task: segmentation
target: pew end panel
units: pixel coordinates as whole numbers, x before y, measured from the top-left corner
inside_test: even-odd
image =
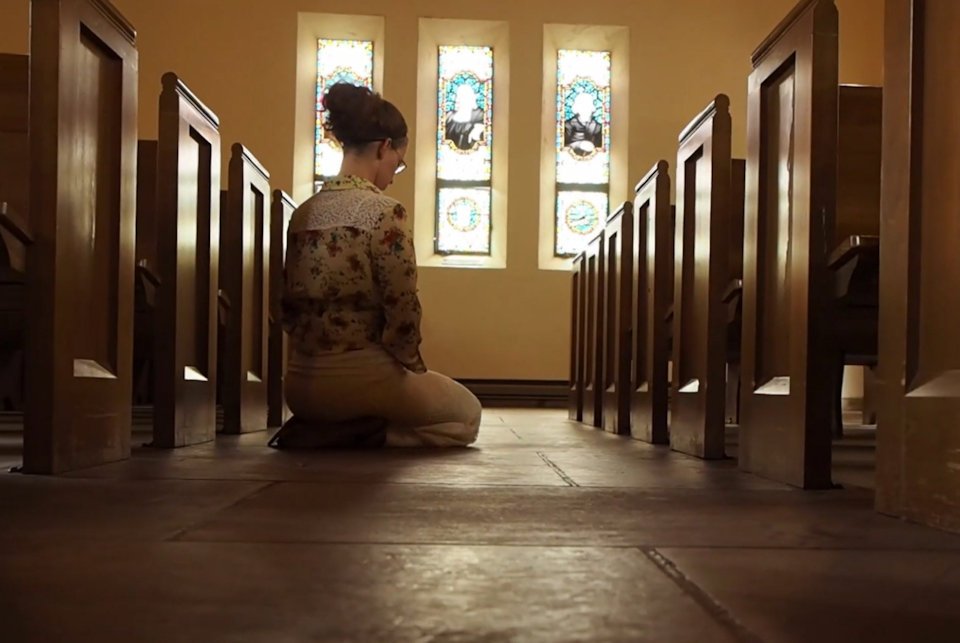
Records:
[[[291,415],[284,401],[283,386],[283,379],[286,369],[286,352],[287,341],[281,325],[281,298],[284,282],[283,274],[286,243],[286,231],[293,213],[297,206],[291,197],[281,190],[274,190],[272,198],[270,228],[270,306],[268,363],[268,427],[280,427]]]
[[[586,315],[585,292],[585,252],[581,252],[572,260],[571,285],[571,335],[569,389],[568,400],[568,418],[577,422],[583,422],[585,339],[585,321]]]
[[[237,434],[267,429],[269,365],[268,353],[270,300],[270,251],[269,174],[248,149],[234,143],[230,160],[226,212],[221,224],[220,265],[220,283],[231,304],[224,337],[223,382],[223,432]]]
[[[154,413],[154,444],[165,449],[212,441],[216,432],[217,337],[220,227],[221,142],[218,118],[176,74],[168,72],[162,78],[162,89],[159,101],[159,125],[157,223],[154,233],[158,273],[164,286],[160,288],[156,309]]]
[[[680,138],[677,163],[677,189],[673,318],[674,330],[670,438],[671,448],[706,460],[724,458],[727,337],[727,320],[723,297],[731,272],[729,264],[731,229],[743,225],[735,222],[732,191],[731,122],[728,97],[721,94],[686,127]]]
[[[30,66],[29,219],[35,241],[27,256],[26,408],[24,422],[24,471],[31,473],[58,473],[123,459],[130,455],[137,141],[137,87],[138,60],[135,29],[105,0],[33,0],[31,7]]]
[[[748,87],[748,153],[746,173],[742,323],[742,384],[739,462],[741,469],[803,488],[831,488],[831,374],[836,370],[829,332],[832,288],[826,263],[837,185],[838,57],[838,14],[832,0],[802,0],[755,52]]]
[[[960,533],[960,477],[958,473],[960,398],[960,344],[957,337],[957,319],[960,314],[960,268],[955,247],[960,236],[960,196],[957,179],[960,155],[956,134],[960,100],[960,81],[954,68],[960,55],[960,5],[950,1],[886,0],[882,208],[880,235],[880,307],[878,376],[876,506],[881,513]]]
[[[605,230],[605,291],[603,352],[604,366],[604,398],[603,427],[605,431],[621,435],[630,435],[630,386],[632,326],[633,248],[634,226],[632,204],[626,201],[607,220]]]
[[[605,231],[601,230],[588,244],[585,252],[586,280],[586,332],[585,339],[586,349],[584,370],[585,376],[583,422],[598,428],[603,428],[603,388],[604,366],[603,353],[605,294]]]
[[[670,192],[669,163],[661,159],[639,183],[635,189],[632,309],[631,432],[634,438],[654,444],[669,444],[668,417],[668,367],[669,355],[667,325],[665,321],[672,300],[673,280],[673,242],[674,230]]]

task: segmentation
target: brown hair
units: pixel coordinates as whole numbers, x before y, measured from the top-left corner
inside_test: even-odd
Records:
[[[366,87],[357,86],[347,83],[338,83],[329,87],[323,97],[323,107],[326,112],[324,127],[333,134],[345,149],[355,149],[375,140],[391,139],[394,146],[402,145],[406,140],[408,132],[407,125],[401,113],[394,105]]]

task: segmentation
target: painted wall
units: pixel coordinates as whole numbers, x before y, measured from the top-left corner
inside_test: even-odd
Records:
[[[718,92],[728,93],[732,102],[736,155],[744,154],[746,86],[751,51],[793,6],[794,0],[594,0],[587,6],[576,0],[488,0],[482,3],[455,3],[436,0],[112,0],[138,30],[140,56],[141,138],[155,137],[161,74],[172,69],[220,116],[225,152],[233,141],[243,141],[271,171],[273,187],[290,190],[293,160],[297,12],[368,14],[386,17],[384,92],[413,122],[416,111],[417,29],[419,17],[496,20],[510,22],[509,179],[507,269],[501,270],[422,268],[420,293],[424,306],[424,355],[430,367],[457,377],[509,379],[565,379],[567,375],[569,322],[569,276],[563,272],[538,270],[541,78],[544,23],[581,23],[628,26],[630,33],[630,124],[628,183],[637,182],[660,157],[674,164],[677,134]],[[841,15],[841,82],[880,84],[882,77],[882,0],[837,0]],[[0,51],[27,53],[29,0],[4,0],[0,6]],[[416,167],[397,180],[391,193],[412,207]]]

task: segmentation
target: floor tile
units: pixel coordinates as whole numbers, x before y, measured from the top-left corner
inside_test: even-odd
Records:
[[[184,539],[209,541],[421,543],[476,544],[631,546],[850,548],[948,548],[960,550],[960,537],[893,520],[873,512],[864,496],[843,491],[820,494],[797,491],[690,491],[648,492],[631,489],[480,487],[314,483],[279,483],[243,500],[184,533]]]
[[[269,642],[304,641],[628,641],[635,642],[694,641],[704,643],[734,641],[729,632],[638,551],[527,547],[291,546],[236,544],[165,543],[154,545],[119,545],[108,550],[87,545],[39,546],[24,554],[0,551],[0,581],[19,588],[11,600],[0,603],[0,622],[17,643],[60,641],[194,641]]]
[[[957,641],[960,630],[960,552],[938,552],[821,550],[817,551],[765,550],[668,549],[660,552],[676,565],[681,573],[736,617],[741,624],[768,643],[847,643],[853,641],[892,641],[932,643]]]

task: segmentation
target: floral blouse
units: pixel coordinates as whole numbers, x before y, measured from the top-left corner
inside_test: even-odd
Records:
[[[411,372],[423,373],[426,368],[419,352],[421,308],[417,293],[417,271],[410,219],[401,203],[384,194],[370,182],[354,176],[341,176],[324,183],[320,191],[300,206],[293,214],[289,225],[282,299],[282,320],[285,331],[289,334],[291,350],[307,355],[356,350],[380,344]]]

